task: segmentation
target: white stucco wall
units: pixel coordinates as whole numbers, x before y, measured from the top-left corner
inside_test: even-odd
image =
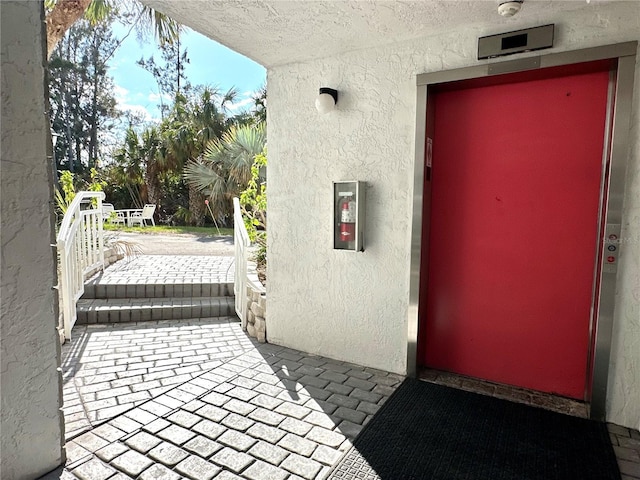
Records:
[[[623,214],[622,237],[624,247],[621,251],[620,264],[617,280],[617,292],[609,376],[607,415],[613,422],[640,430],[640,51],[636,58],[635,82],[630,133],[630,146]],[[635,14],[635,23],[636,39],[640,37],[640,3]]]
[[[54,310],[54,271],[49,202],[52,198],[46,151],[48,126],[45,116],[42,29],[43,22],[42,1],[2,1],[0,5],[1,25],[1,97],[2,119],[1,150],[1,339],[1,478],[9,480],[34,479],[62,464],[62,438],[60,382],[57,370],[59,349]]]
[[[469,28],[444,35],[363,50],[323,59],[274,67],[268,71],[269,175],[269,273],[268,292],[269,312],[268,341],[340,359],[400,373],[406,372],[407,325],[416,97],[415,78],[417,74],[476,65],[477,37],[484,35],[550,23],[556,23],[556,46],[550,53],[640,39],[640,2],[614,2],[603,5],[592,5],[580,12],[542,14],[536,19],[500,21],[490,30]],[[625,265],[620,271],[608,403],[609,420],[638,429],[640,421],[640,270],[640,166],[639,113],[640,74],[637,70],[633,114],[632,145],[625,208],[624,236],[630,240],[620,258]],[[332,250],[332,180],[359,180],[368,181],[365,252],[357,254]],[[314,99],[321,85],[339,89],[340,95],[337,111],[322,116],[314,109]]]

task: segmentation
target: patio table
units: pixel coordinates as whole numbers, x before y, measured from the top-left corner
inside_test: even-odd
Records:
[[[121,213],[124,215],[127,226],[131,226],[131,218],[135,212],[136,213],[140,214],[142,213],[142,209],[120,209],[118,210],[114,210],[116,214],[120,214]]]

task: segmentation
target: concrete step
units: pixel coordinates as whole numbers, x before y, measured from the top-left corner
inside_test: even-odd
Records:
[[[230,282],[216,283],[183,283],[179,282],[171,283],[104,283],[99,277],[85,282],[85,291],[82,299],[112,299],[166,298],[221,297],[233,297],[234,284]]]
[[[77,324],[114,323],[159,320],[216,317],[235,316],[234,297],[230,296],[199,296],[195,297],[131,298],[88,299],[82,297],[77,304]]]

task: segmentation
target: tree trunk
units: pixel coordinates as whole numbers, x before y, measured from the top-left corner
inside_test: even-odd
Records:
[[[97,46],[98,37],[94,32],[92,45],[93,49],[92,54],[93,77],[92,86],[93,90],[92,93],[91,116],[89,121],[90,133],[88,152],[88,164],[89,168],[93,168],[97,166],[98,148],[98,100],[99,78],[99,73],[98,44]]]
[[[83,127],[80,117],[81,113],[79,99],[80,99],[79,90],[79,73],[74,70],[72,77],[71,94],[70,101],[72,97],[74,101],[72,112],[73,114],[72,129],[75,145],[75,154],[76,170],[82,170],[82,150],[81,146]],[[78,50],[79,46],[77,44],[73,46],[73,55],[69,57],[75,66],[78,64]]]
[[[65,114],[66,119],[65,124],[65,132],[67,152],[68,165],[69,171],[73,173],[75,170],[74,166],[73,143],[73,138],[71,130],[71,126],[72,122],[70,110],[71,100],[71,96],[69,91],[65,85],[65,95],[66,99]]]
[[[189,184],[189,208],[191,215],[190,222],[192,226],[203,226],[205,217],[205,196],[199,192],[196,188]]]
[[[50,13],[46,16],[47,50],[47,58],[49,58],[58,43],[64,36],[68,30],[84,13],[90,4],[92,0],[58,0]]]
[[[73,173],[75,170],[74,166],[75,162],[73,151],[73,137],[71,128],[72,122],[71,110],[72,102],[70,87],[70,81],[67,68],[66,70],[65,68],[62,87],[64,91],[64,96],[66,105],[64,106],[65,122],[65,132],[67,152],[68,166],[69,171]],[[70,44],[67,47],[67,58],[70,58]]]
[[[148,203],[152,203],[157,205],[160,198],[161,188],[160,182],[158,176],[157,166],[152,162],[147,161],[147,164],[145,172],[145,182],[147,189],[147,197]]]
[[[180,74],[181,68],[180,47],[180,38],[178,37],[176,41],[177,45],[177,61],[176,65],[177,75],[177,83],[176,94],[180,94]]]

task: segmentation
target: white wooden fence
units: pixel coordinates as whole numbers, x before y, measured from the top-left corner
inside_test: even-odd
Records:
[[[76,320],[76,303],[84,292],[84,285],[85,275],[93,270],[104,268],[104,253],[102,201],[105,197],[104,192],[93,192],[83,191],[77,193],[65,215],[57,237],[57,248],[60,271],[59,275],[59,286],[62,302],[64,333],[66,339],[71,339],[71,332]],[[96,200],[96,204],[92,206],[92,199]]]
[[[241,321],[242,328],[246,330],[247,316],[247,266],[250,242],[249,238],[242,216],[238,198],[233,198],[234,212],[234,238],[235,260],[234,292],[235,296],[235,310]]]

